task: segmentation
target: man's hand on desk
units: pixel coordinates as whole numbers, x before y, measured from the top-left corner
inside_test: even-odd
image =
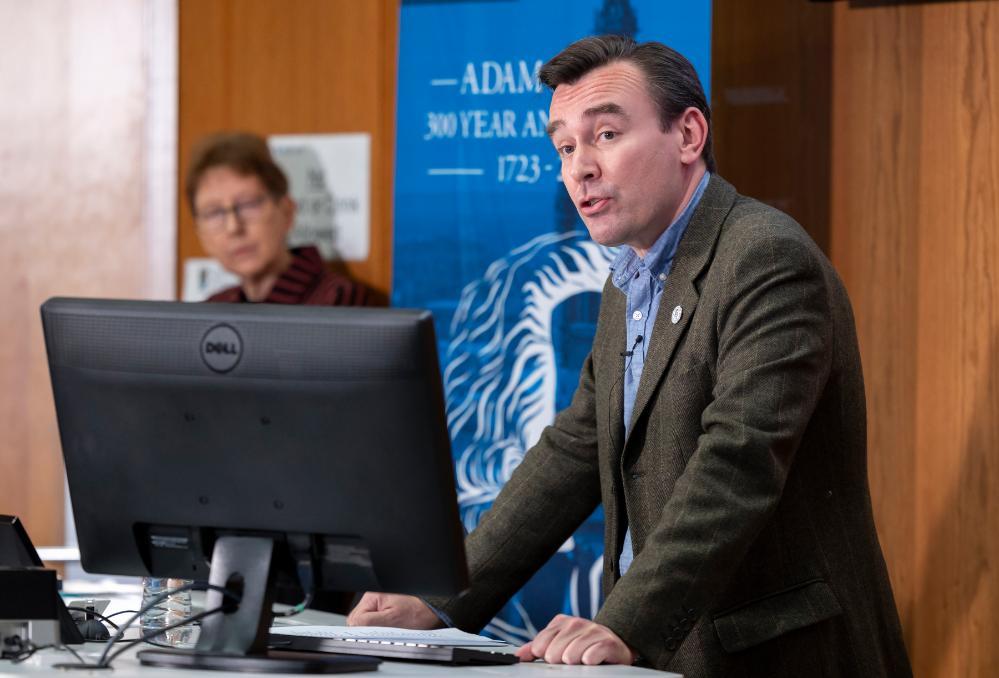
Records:
[[[419,598],[406,595],[366,592],[347,618],[347,626],[383,626],[423,630],[441,628],[443,625],[439,617]]]
[[[607,627],[585,619],[564,615],[557,615],[534,639],[517,650],[516,654],[523,661],[529,662],[539,658],[550,664],[577,664],[594,665],[603,663],[610,664],[633,664],[638,655],[619,637]]]

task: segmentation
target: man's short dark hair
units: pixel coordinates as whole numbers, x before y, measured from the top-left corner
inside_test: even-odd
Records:
[[[572,84],[596,68],[620,61],[632,62],[645,74],[650,96],[659,108],[663,130],[669,130],[673,122],[689,107],[694,107],[701,111],[708,123],[708,133],[701,153],[709,172],[716,172],[713,154],[710,109],[698,76],[691,63],[681,54],[659,42],[638,43],[630,37],[618,35],[604,35],[584,38],[573,43],[546,63],[539,71],[539,81],[553,90],[561,84]]]
[[[256,134],[244,132],[220,132],[202,139],[195,147],[187,170],[185,182],[185,191],[192,213],[195,209],[195,196],[201,179],[208,170],[218,167],[226,167],[243,176],[257,176],[272,198],[279,199],[288,194],[288,178],[274,160],[265,140]]]

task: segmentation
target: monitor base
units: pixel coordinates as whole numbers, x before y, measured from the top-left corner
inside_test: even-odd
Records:
[[[176,650],[142,650],[136,654],[142,665],[197,670],[214,670],[261,673],[326,674],[377,670],[380,660],[376,658],[344,655],[326,655],[281,651],[270,651],[264,655],[237,655]]]
[[[284,650],[267,650],[268,632],[272,622],[275,546],[273,539],[268,537],[224,535],[217,539],[212,550],[210,581],[214,586],[205,595],[205,608],[214,612],[203,619],[197,646],[192,650],[142,650],[136,654],[142,665],[187,669],[262,673],[315,674],[341,673],[376,670],[380,661],[375,658],[336,654],[324,655]],[[224,596],[222,589],[231,592],[231,596]]]

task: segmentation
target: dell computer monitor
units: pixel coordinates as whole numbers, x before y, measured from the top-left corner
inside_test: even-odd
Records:
[[[313,582],[318,589],[390,591],[419,594],[455,594],[468,585],[432,318],[427,311],[263,305],[196,304],[58,298],[47,301],[41,310],[55,404],[83,567],[87,572],[203,579],[226,585],[235,571],[245,588],[240,615],[258,598],[260,610],[249,640],[236,640],[229,614],[205,618],[199,652],[261,654],[269,618],[270,593],[280,577],[294,577],[297,563],[311,561]],[[261,582],[245,573],[260,556],[263,542],[273,564]]]

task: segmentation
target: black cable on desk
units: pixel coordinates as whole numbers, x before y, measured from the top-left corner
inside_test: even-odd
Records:
[[[223,587],[201,582],[193,582],[176,588],[168,590],[154,597],[122,625],[118,631],[107,642],[98,663],[103,665],[115,641],[121,638],[126,630],[146,612],[154,608],[175,594],[190,590],[213,590],[218,591],[238,605],[241,600],[240,596]],[[151,637],[159,635],[166,630],[179,627],[201,618],[198,614],[184,620],[180,623],[159,629]]]
[[[81,662],[77,664],[59,664],[57,668],[76,669],[82,668],[93,669],[109,669],[111,661],[125,650],[140,642],[157,637],[170,630],[193,623],[209,615],[233,609],[231,602],[214,609],[193,615],[147,634],[141,634],[139,639],[126,642],[123,638],[124,632],[146,612],[155,608],[171,596],[189,590],[217,590],[238,605],[240,596],[223,587],[201,582],[194,582],[182,586],[168,590],[156,596],[134,613],[132,617],[118,628],[117,632],[109,638],[100,657],[96,663],[87,663],[78,655],[74,653]],[[124,646],[111,654],[112,647],[120,641]]]
[[[314,558],[311,552],[305,551],[296,561],[296,568],[300,584],[304,592],[304,599],[300,602],[289,609],[284,611],[271,610],[272,617],[280,617],[284,618],[298,615],[310,606],[314,600],[316,587],[315,588],[314,569],[317,565],[313,562]]]
[[[165,632],[173,629],[181,627],[209,616],[227,610],[225,605],[193,615],[188,618],[141,636],[137,639],[127,642],[113,653],[105,659],[101,659],[103,663],[98,665],[97,668],[111,668],[111,662],[122,653],[138,643],[147,642],[161,635]]]
[[[78,610],[84,614],[95,617],[101,621],[105,622],[111,626],[116,632],[119,628],[118,625],[109,618],[115,615],[106,616],[91,609],[75,608],[71,608],[71,611],[76,611]],[[115,614],[121,614],[120,612]]]
[[[112,663],[120,654],[137,644],[150,641],[166,632],[189,624],[214,614],[225,611],[226,606],[221,606],[196,614],[190,617],[143,635],[138,638],[129,641],[119,640],[123,645],[109,655],[105,652],[96,663],[88,663],[77,653],[73,651],[80,663],[72,663],[54,664],[52,668],[69,669],[85,669],[89,670],[113,668]],[[50,646],[44,646],[35,649],[43,649]]]
[[[10,660],[12,664],[19,664],[25,661],[39,651],[55,647],[53,644],[48,644],[39,646],[29,641],[25,644],[25,648]]]
[[[81,664],[85,664],[86,662],[80,654],[76,652],[73,648],[65,644],[61,644],[57,646],[56,645],[57,649],[62,649],[67,651],[71,653]]]
[[[73,669],[110,669],[112,661],[124,651],[141,642],[149,642],[168,631],[191,624],[213,614],[230,611],[235,609],[231,601],[216,608],[198,613],[174,623],[142,635],[137,640],[125,641],[122,637],[125,631],[146,612],[155,608],[170,596],[189,590],[216,590],[238,605],[241,599],[239,595],[223,587],[205,583],[194,582],[163,592],[155,597],[138,611],[126,611],[118,612],[111,616],[133,612],[133,616],[125,623],[119,627],[106,616],[91,610],[83,611],[100,618],[115,627],[116,633],[109,638],[97,663],[88,663],[81,655],[71,648],[63,644],[56,645],[52,644],[37,646],[29,641],[21,652],[12,658],[12,663],[17,664],[26,660],[39,651],[50,648],[64,649],[73,654],[79,663],[66,663],[54,664],[52,668]],[[112,647],[119,643],[124,643],[121,647],[109,655]]]

